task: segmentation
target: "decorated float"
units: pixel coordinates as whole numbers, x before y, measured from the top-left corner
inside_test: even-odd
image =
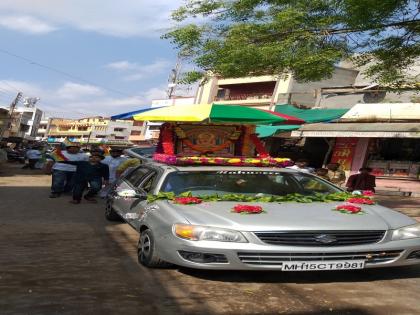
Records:
[[[271,157],[256,133],[256,124],[267,123],[281,123],[288,122],[286,118],[271,112],[246,107],[230,105],[177,105],[148,111],[134,116],[135,120],[164,122],[161,127],[157,150],[153,157],[155,161],[171,165],[187,165],[252,166],[285,167],[293,164],[291,160],[286,158]]]

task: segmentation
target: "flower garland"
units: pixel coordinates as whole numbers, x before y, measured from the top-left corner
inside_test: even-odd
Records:
[[[347,202],[355,204],[359,204],[374,205],[375,203],[375,201],[369,198],[350,198],[346,200]]]
[[[203,200],[201,198],[195,197],[176,197],[173,201],[175,202],[173,203],[186,205],[193,204],[198,204],[202,203]]]
[[[244,214],[259,214],[264,212],[262,207],[261,206],[243,205],[239,204],[234,206],[231,212],[235,213]]]
[[[164,124],[161,129],[162,138],[161,136],[161,138],[163,153],[169,155],[174,155],[174,148],[173,133],[173,129],[171,125],[169,124]]]
[[[337,192],[339,193],[323,194],[317,194],[306,196],[299,194],[290,194],[283,196],[259,195],[229,194],[219,195],[217,194],[193,196],[200,199],[204,202],[205,201],[213,202],[220,201],[252,202],[261,202],[268,203],[275,202],[296,202],[301,203],[322,202],[345,201],[349,198],[349,194],[345,192]],[[147,199],[149,203],[159,200],[175,200],[175,198],[192,197],[192,192],[185,192],[179,195],[176,195],[172,192],[160,192],[156,195],[149,194]]]
[[[332,210],[337,211],[338,211],[345,214],[361,214],[365,213],[363,212],[361,207],[349,204],[341,204],[343,205],[338,205]]]
[[[171,165],[209,165],[232,166],[265,166],[286,167],[294,164],[289,158],[257,157],[210,157],[192,156],[188,157],[156,153],[153,155],[153,159],[158,162]]]

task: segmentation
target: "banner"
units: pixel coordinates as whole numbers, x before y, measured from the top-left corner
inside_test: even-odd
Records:
[[[332,156],[330,163],[339,163],[342,170],[351,170],[352,161],[354,156],[355,150],[358,140],[358,138],[336,138],[336,141]]]

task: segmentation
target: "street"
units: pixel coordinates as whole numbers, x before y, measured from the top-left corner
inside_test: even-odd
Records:
[[[207,314],[291,314],[295,315],[324,314],[399,315],[420,314],[420,266],[396,269],[389,269],[337,272],[282,273],[278,272],[220,272],[180,269],[176,268],[159,270],[147,269],[137,263],[136,249],[138,234],[126,224],[105,221],[103,203],[74,205],[68,203],[70,196],[53,199],[48,199],[50,178],[38,171],[21,170],[19,165],[10,165],[0,173],[0,314],[31,314]],[[406,210],[412,216],[419,217],[418,202],[411,201],[406,205],[400,206],[397,199],[386,199],[385,203]]]

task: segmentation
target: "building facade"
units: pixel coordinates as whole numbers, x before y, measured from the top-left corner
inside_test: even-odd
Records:
[[[110,141],[128,142],[132,127],[133,122],[128,120],[112,120],[99,116],[91,117],[80,119],[73,119],[51,118],[49,121],[48,131],[47,133],[49,142],[62,142],[66,138],[72,141],[84,143],[94,143]]]
[[[344,115],[339,122],[324,124],[312,124],[304,125],[298,130],[292,132],[292,136],[306,139],[311,141],[315,139],[324,140],[332,145],[326,153],[329,157],[328,161],[339,163],[348,175],[357,173],[360,168],[366,166],[373,169],[373,173],[377,178],[377,189],[381,191],[389,191],[416,196],[420,196],[420,103],[374,103],[370,104],[357,104]]]
[[[28,127],[24,137],[29,140],[35,140],[37,136],[39,125],[41,121],[43,113],[39,108],[35,107],[19,107],[15,109],[15,112],[26,118]]]
[[[353,84],[358,74],[358,70],[336,67],[336,68],[331,78],[315,82],[301,83],[296,80],[291,75],[277,76],[262,76],[238,78],[223,78],[216,76],[209,76],[204,84],[200,85],[197,91],[195,99],[195,103],[202,104],[208,104],[212,103],[221,104],[234,104],[254,107],[264,109],[271,109],[276,104],[288,103],[289,104],[296,104],[311,107],[319,106],[320,97],[319,92],[322,87],[331,86],[347,86]],[[345,109],[346,104],[340,106]],[[352,104],[346,107],[351,107]]]

